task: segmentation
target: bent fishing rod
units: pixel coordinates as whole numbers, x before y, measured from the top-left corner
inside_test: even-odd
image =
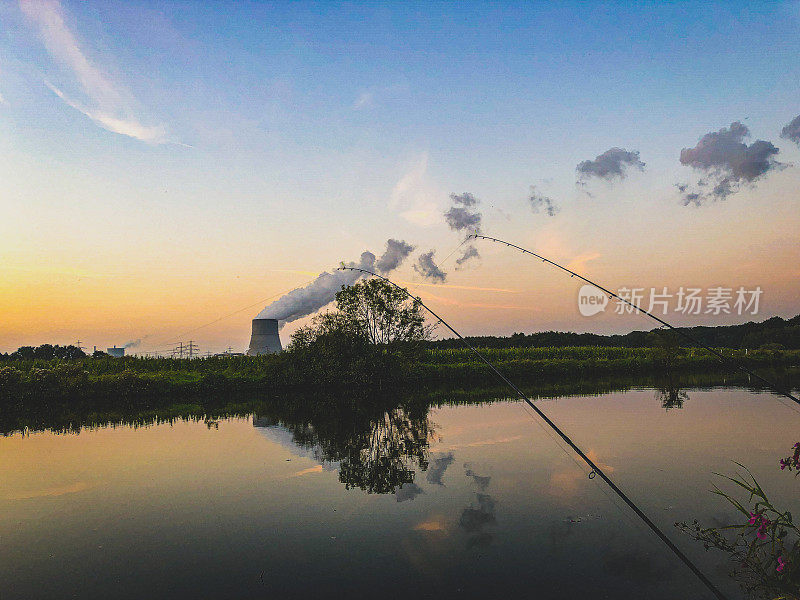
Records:
[[[615,299],[633,308],[638,312],[647,316],[676,333],[693,344],[706,350],[723,362],[731,365],[739,370],[760,381],[775,392],[792,400],[800,406],[800,399],[788,391],[783,390],[776,384],[752,371],[745,366],[695,338],[681,329],[675,327],[669,323],[610,290],[567,268],[539,254],[504,240],[478,234],[472,234],[465,239],[481,239],[499,243],[518,250],[525,254],[533,256],[591,285],[607,294],[610,299]]]
[[[507,385],[591,468],[590,477],[599,476],[634,512],[661,540],[695,575],[719,600],[727,600],[727,598],[661,530],[608,476],[605,472],[580,449],[565,432],[560,429],[521,389],[498,370],[495,365],[491,362],[446,321],[430,308],[418,297],[411,294],[406,288],[402,287],[385,277],[368,270],[355,267],[341,266],[336,270],[349,270],[372,276],[382,280],[399,290],[417,302],[450,331],[502,381]]]

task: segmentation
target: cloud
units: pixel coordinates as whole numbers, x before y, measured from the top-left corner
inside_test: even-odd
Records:
[[[491,481],[491,476],[480,476],[470,469],[466,469],[465,474],[467,477],[472,478],[476,485],[483,491],[485,491],[489,485]]]
[[[517,435],[518,436],[496,438],[467,443],[465,444],[453,445],[448,448],[450,450],[489,446],[508,443],[522,439],[523,436]]]
[[[450,198],[453,204],[449,210],[444,213],[445,220],[451,230],[459,232],[466,230],[478,233],[480,229],[482,218],[481,213],[473,212],[470,209],[478,204],[479,200],[470,193],[466,192],[462,194],[450,194]]]
[[[92,488],[93,486],[86,482],[79,481],[74,483],[65,485],[48,487],[28,492],[14,493],[4,496],[3,500],[25,500],[46,497],[57,497],[81,492]]]
[[[443,486],[442,479],[447,469],[455,460],[452,452],[451,452],[437,458],[433,458],[432,462],[428,469],[426,476],[426,480],[428,483]]]
[[[460,266],[472,258],[478,258],[480,257],[479,253],[477,249],[474,245],[469,245],[460,258],[456,260],[457,265]]]
[[[478,503],[478,507],[469,507],[464,509],[459,521],[459,525],[465,530],[470,533],[476,533],[481,532],[486,525],[495,522],[495,511],[496,501],[488,494],[477,493],[476,496]]]
[[[538,192],[535,186],[530,186],[530,195],[528,199],[534,213],[538,213],[542,209],[549,216],[554,216],[558,213],[560,209],[551,198]]]
[[[391,194],[389,204],[390,208],[400,212],[400,216],[413,224],[424,227],[429,227],[440,223],[441,219],[439,206],[435,200],[439,193],[430,182],[427,175],[428,161],[428,155],[426,151],[420,155],[412,166],[401,178],[394,187]]]
[[[611,181],[615,179],[623,179],[629,166],[640,170],[644,170],[645,164],[640,159],[640,155],[638,151],[630,151],[620,148],[614,147],[597,156],[594,160],[587,160],[583,161],[577,165],[576,169],[579,175],[579,180],[586,180],[592,177],[595,177]]]
[[[106,130],[150,143],[166,143],[164,126],[145,126],[131,114],[132,99],[116,85],[85,55],[76,38],[65,22],[63,8],[58,0],[19,0],[21,11],[38,27],[40,36],[50,55],[64,67],[70,71],[93,106],[89,107],[84,103],[71,99],[59,89],[47,82],[47,86],[67,104],[85,115]]]
[[[586,473],[571,466],[567,466],[564,470],[552,472],[549,483],[549,493],[555,496],[568,498],[576,495],[582,486],[588,481]],[[594,450],[590,449],[586,453],[587,457],[601,469],[608,474],[614,473],[614,467],[601,461]]]
[[[49,89],[60,98],[68,105],[82,113],[102,127],[109,131],[151,143],[161,143],[165,141],[165,132],[164,128],[160,126],[152,127],[146,127],[134,120],[119,119],[112,116],[93,111],[76,102],[65,96],[63,92],[48,82],[45,82]]]
[[[408,500],[412,500],[424,492],[416,483],[406,483],[396,490],[395,495],[397,502],[403,502]]]
[[[434,281],[445,282],[447,274],[443,271],[434,263],[433,258],[436,250],[431,250],[420,255],[417,262],[413,267],[416,272],[427,279]]]
[[[590,253],[582,254],[575,257],[566,265],[567,268],[573,271],[580,273],[585,272],[586,268],[586,263],[601,257],[602,255],[596,252],[592,252]]]
[[[399,267],[408,255],[414,250],[414,246],[411,245],[402,240],[388,239],[386,245],[386,250],[377,261],[375,265],[378,271],[382,273],[387,273]]]
[[[743,140],[750,136],[749,128],[738,121],[715,132],[710,132],[703,136],[695,147],[682,149],[680,155],[680,163],[706,174],[697,181],[697,190],[689,191],[688,184],[677,184],[685,205],[691,204],[700,205],[705,201],[717,199],[723,200],[740,189],[742,184],[755,182],[771,171],[784,166],[773,158],[780,150],[770,142],[758,139],[749,145]]]
[[[450,228],[455,231],[469,230],[471,232],[479,230],[481,221],[481,213],[471,213],[467,208],[454,206],[444,213],[445,220]]]
[[[426,521],[419,523],[412,528],[416,531],[439,532],[446,531],[446,523],[442,520],[437,518],[433,518]]]
[[[324,469],[322,465],[318,465],[301,470],[289,475],[289,478],[294,478],[301,477],[308,474],[323,473]]]
[[[472,194],[468,192],[465,192],[461,194],[451,194],[450,198],[453,204],[460,204],[466,207],[476,206],[480,201]]]
[[[451,193],[450,198],[452,205],[444,214],[445,220],[451,230],[458,232],[480,233],[481,228],[482,218],[482,214],[472,210],[480,201],[472,194],[468,192],[460,194]],[[480,254],[474,245],[470,245],[456,261],[457,268],[473,258],[479,258]]]
[[[800,114],[781,129],[781,138],[787,139],[799,145],[800,145]]]
[[[357,97],[353,104],[353,109],[358,110],[363,108],[372,106],[374,102],[374,93],[370,91],[364,91]]]

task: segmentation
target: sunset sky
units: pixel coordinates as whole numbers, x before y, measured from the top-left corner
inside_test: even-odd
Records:
[[[668,313],[667,319],[681,325],[734,323],[800,314],[800,3],[618,3],[407,3],[333,4],[12,0],[0,8],[0,353],[47,342],[107,346],[141,340],[133,352],[166,350],[178,341],[194,340],[203,351],[245,350],[252,319],[270,301],[368,249],[380,256],[388,238],[404,240],[416,249],[392,276],[410,287],[465,334],[505,334],[553,329],[610,333],[653,327],[642,316],[614,314],[613,306],[593,317],[580,316],[577,303],[579,284],[553,268],[487,241],[475,244],[479,255],[456,265],[467,245],[452,253],[468,230],[454,231],[445,218],[454,194],[474,194],[482,233],[515,242],[580,271],[610,288],[762,288],[759,315]],[[428,251],[447,279],[425,278],[413,265]],[[299,323],[283,328],[284,345]]]

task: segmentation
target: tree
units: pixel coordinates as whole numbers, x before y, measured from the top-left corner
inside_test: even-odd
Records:
[[[419,300],[411,297],[404,291],[383,280],[377,278],[363,281],[351,286],[342,288],[335,296],[338,312],[359,331],[372,345],[391,344],[397,342],[410,342],[430,339],[433,327],[426,325],[422,306]]]

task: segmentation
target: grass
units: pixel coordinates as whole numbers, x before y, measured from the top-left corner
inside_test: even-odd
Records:
[[[200,359],[136,358],[88,358],[76,360],[0,360],[0,407],[22,403],[95,397],[110,398],[119,405],[163,396],[189,400],[214,394],[228,397],[243,394],[273,395],[301,389],[337,386],[338,365],[317,368],[328,375],[323,381],[311,379],[307,355],[302,362],[292,351],[279,354],[254,357],[216,357]],[[554,383],[606,376],[638,376],[665,373],[730,372],[732,368],[702,349],[583,347],[481,348],[480,352],[506,375],[520,381],[545,381]],[[418,350],[412,357],[385,360],[382,373],[354,373],[359,385],[363,382],[412,388],[422,388],[440,384],[486,385],[492,376],[486,365],[467,348],[453,349],[426,347]],[[741,350],[721,349],[726,355],[752,369],[770,368],[777,369],[800,366],[800,350],[758,350],[747,353]],[[343,387],[353,384],[351,380],[341,382]]]

